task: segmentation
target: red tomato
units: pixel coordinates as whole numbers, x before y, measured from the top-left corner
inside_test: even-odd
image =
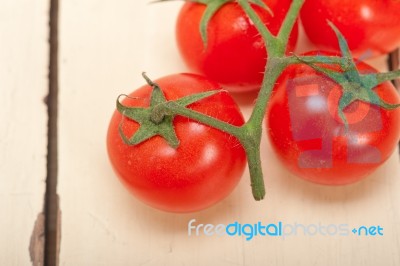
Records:
[[[316,183],[328,185],[342,185],[352,183],[362,179],[383,163],[388,158],[395,148],[400,136],[400,109],[387,110],[359,101],[353,102],[343,110],[349,124],[349,131],[346,132],[344,124],[338,115],[338,107],[339,99],[342,94],[341,87],[329,78],[306,65],[292,65],[285,70],[279,78],[267,112],[267,124],[269,139],[276,153],[286,167],[295,174],[305,179]],[[400,102],[400,98],[390,81],[373,88],[375,92],[386,102],[395,104]],[[376,70],[364,63],[358,63],[357,67],[361,73],[375,73]]]
[[[132,136],[139,127],[138,123],[124,117],[116,110],[109,125],[107,140],[108,153],[113,167],[120,179],[133,194],[149,205],[162,210],[174,212],[186,212],[197,211],[208,207],[218,202],[227,196],[237,185],[244,170],[246,159],[245,152],[237,139],[227,134],[184,117],[176,116],[174,120],[174,126],[181,145],[176,149],[170,147],[164,139],[159,136],[153,137],[136,146],[130,146],[124,143],[118,132],[119,125],[123,120],[123,131],[126,136]],[[169,75],[156,81],[160,86],[168,100],[174,100],[190,94],[219,89],[219,85],[201,76],[190,74]],[[204,99],[188,106],[192,109],[238,126],[244,123],[243,117],[238,107],[230,95],[226,91]],[[122,103],[126,106],[147,107],[150,101],[151,87],[146,85],[131,93]]]
[[[348,42],[350,48],[355,56],[365,59],[372,56],[390,52],[400,45],[400,18],[399,14],[400,6],[400,1],[396,0],[313,0],[306,0],[301,12],[301,19],[306,33],[311,41],[320,49],[338,51],[339,49],[337,38],[326,22],[328,20],[332,21],[342,33]]]
[[[186,2],[182,8],[177,19],[176,34],[177,42],[179,50],[184,60],[190,69],[198,73],[201,73],[223,85],[227,89],[240,92],[259,89],[262,81],[265,68],[267,55],[265,49],[265,45],[258,31],[239,5],[235,2],[227,3],[214,14],[208,25],[208,40],[206,48],[204,48],[199,29],[200,21],[204,13],[206,5],[190,2]],[[252,5],[267,27],[273,34],[277,34],[292,1],[290,0],[269,0],[265,2],[274,13],[273,17],[264,9],[256,5]],[[292,33],[287,51],[293,51],[297,40],[298,30],[296,24]]]

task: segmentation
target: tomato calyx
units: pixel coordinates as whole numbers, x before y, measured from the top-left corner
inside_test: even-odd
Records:
[[[230,2],[236,2],[236,0],[184,0],[184,1],[197,3],[201,4],[206,5],[206,8],[201,20],[200,25],[200,29],[199,27],[201,37],[205,48],[207,47],[208,40],[207,31],[208,25],[210,21],[216,12],[226,4]],[[261,0],[249,0],[249,2],[261,7],[268,11],[271,15],[272,17],[273,13],[271,9]],[[172,1],[170,0],[158,0],[154,2],[161,2]]]
[[[124,106],[120,101],[120,97],[129,97],[126,95],[120,95],[117,99],[117,109],[125,119],[125,117],[135,121],[140,124],[139,129],[130,137],[126,136],[123,131],[123,119],[119,126],[119,133],[125,144],[130,145],[137,145],[153,137],[158,135],[165,139],[171,147],[176,149],[179,145],[179,139],[178,139],[175,131],[173,122],[175,115],[170,111],[172,106],[176,106],[184,107],[220,92],[219,90],[210,91],[189,95],[173,101],[168,101],[165,96],[159,85],[155,83],[144,73],[142,73],[143,78],[145,79],[148,85],[152,87],[152,92],[150,100],[150,106],[146,108]]]
[[[384,109],[392,110],[396,108],[400,107],[400,104],[390,104],[381,99],[373,89],[380,84],[392,78],[398,77],[399,73],[389,73],[390,75],[385,75],[374,73],[362,74],[358,71],[355,60],[353,59],[349,48],[347,42],[342,34],[332,22],[328,21],[328,23],[335,33],[337,37],[341,51],[340,70],[335,70],[320,66],[316,63],[310,63],[298,57],[299,60],[311,67],[315,70],[329,77],[342,87],[342,94],[339,100],[338,110],[338,114],[345,126],[346,130],[348,130],[349,124],[343,110],[354,102],[359,101],[374,105]]]
[[[191,2],[195,2],[203,4],[207,6],[200,23],[200,31],[201,37],[203,41],[204,47],[207,47],[208,38],[207,35],[207,30],[209,22],[216,12],[224,5],[230,2],[236,2],[233,0],[188,0]],[[248,2],[250,2],[259,6],[265,9],[273,16],[272,10],[261,0],[252,0]]]
[[[207,47],[208,40],[207,31],[208,26],[209,22],[216,12],[224,5],[230,2],[232,2],[232,0],[200,0],[196,1],[193,2],[195,2],[204,4],[207,6],[200,23],[200,32],[204,47]]]

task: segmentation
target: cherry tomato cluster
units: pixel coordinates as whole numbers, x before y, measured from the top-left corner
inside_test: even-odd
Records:
[[[154,109],[164,101],[181,101],[188,95],[224,88],[235,93],[259,89],[263,80],[268,55],[263,39],[250,19],[235,1],[226,1],[208,20],[206,30],[206,43],[199,29],[208,7],[195,1],[186,1],[177,17],[176,32],[177,44],[183,60],[194,74],[183,74],[171,75],[151,82],[130,94],[119,104],[130,107],[124,111],[116,110],[110,122],[107,138],[108,153],[113,167],[121,180],[136,196],[149,205],[162,210],[176,212],[189,212],[204,209],[220,201],[232,192],[242,176],[246,162],[246,153],[240,141],[230,134],[182,116],[162,113],[161,118],[165,120],[159,127],[164,127],[166,138],[153,127],[147,127],[149,132],[142,132],[147,123],[158,124],[151,116]],[[343,93],[353,94],[326,75],[306,64],[295,64],[286,68],[277,81],[267,108],[265,123],[268,136],[277,156],[289,170],[306,180],[325,185],[342,185],[359,181],[378,167],[388,158],[395,148],[400,136],[400,109],[389,110],[382,107],[383,103],[389,105],[400,104],[400,98],[393,85],[388,81],[373,88],[374,94],[378,95],[382,105],[357,100],[348,101],[341,117],[339,107],[343,102]],[[315,56],[340,53],[337,37],[326,21],[332,21],[346,38],[350,49],[355,56],[372,56],[388,53],[400,45],[400,17],[397,13],[400,7],[400,0],[358,0],[354,1],[336,0],[306,0],[301,12],[301,20],[307,36],[321,51],[307,54]],[[239,127],[245,123],[239,108],[227,91],[193,102],[188,102],[187,108]],[[293,0],[262,0],[269,8],[264,8],[252,0],[252,7],[270,32],[277,36]],[[292,30],[286,50],[287,55],[294,53],[298,35],[297,22]],[[357,72],[369,74],[377,72],[372,67],[356,60]],[[152,93],[154,87],[161,88],[163,96],[158,101]],[[168,140],[175,137],[180,141],[177,148],[171,146]],[[125,141],[132,136],[133,140],[143,140],[131,146]],[[317,66],[341,72],[327,63]],[[174,130],[169,136],[168,125]],[[136,108],[145,109],[139,113]],[[135,120],[136,116],[143,120]]]

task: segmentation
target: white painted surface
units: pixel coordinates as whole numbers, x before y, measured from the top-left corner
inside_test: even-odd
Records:
[[[280,167],[267,143],[263,140],[263,160],[266,166],[264,170],[267,187],[267,198],[261,202],[254,202],[251,195],[247,171],[238,187],[228,199],[209,209],[198,213],[180,215],[160,212],[145,206],[129,194],[116,178],[108,161],[105,146],[106,131],[114,106],[117,94],[130,92],[144,83],[139,73],[145,71],[153,78],[185,70],[176,50],[174,38],[174,22],[180,2],[147,5],[145,1],[127,1],[70,0],[61,2],[60,39],[60,55],[59,188],[62,222],[60,265],[219,265],[400,265],[400,167],[398,155],[394,154],[385,165],[363,182],[351,186],[335,188],[313,185],[297,179]],[[257,237],[251,241],[238,237],[187,237],[187,222],[194,218],[199,223],[225,224],[237,221],[242,223],[275,222],[313,224],[348,224],[350,230],[355,226],[368,225],[380,225],[385,228],[383,237],[334,236],[305,236],[301,234],[286,239],[269,237]],[[246,113],[250,111],[248,100],[240,100]]]
[[[0,244],[0,265],[31,265],[29,250],[30,240],[38,214],[43,211],[44,193],[46,173],[47,121],[47,112],[44,100],[48,90],[47,74],[48,68],[48,1],[41,0],[37,1],[19,0],[15,1],[0,1],[0,136]]]

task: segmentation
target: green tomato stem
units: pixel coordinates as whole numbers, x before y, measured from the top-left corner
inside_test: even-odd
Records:
[[[262,129],[261,124],[255,126],[248,122],[241,128],[242,133],[239,136],[239,140],[240,140],[246,152],[248,163],[252,192],[254,199],[258,201],[263,199],[265,196],[265,190],[261,159],[260,151],[260,147],[262,134]]]
[[[273,53],[277,50],[276,48],[278,45],[278,41],[274,35],[273,37],[273,35],[264,24],[260,18],[253,9],[250,4],[247,0],[238,0],[238,3],[249,17],[254,24],[258,31],[261,35],[265,43],[266,48],[268,52]]]
[[[262,131],[262,122],[264,118],[267,106],[273,89],[277,79],[281,73],[287,65],[284,60],[277,58],[269,58],[266,68],[266,70],[260,91],[259,93],[252,113],[247,124],[252,125],[250,126],[258,129],[256,130]]]
[[[319,63],[323,64],[334,65],[338,65],[342,64],[345,59],[343,57],[337,56],[315,55],[317,56],[300,56],[292,55],[294,56],[289,56],[285,57],[284,61],[289,65],[292,64],[302,64],[306,63],[311,64],[319,64]]]
[[[166,110],[163,112],[175,115],[180,115],[194,120],[204,124],[220,130],[234,136],[238,138],[242,135],[240,128],[241,128],[225,122],[215,118],[193,110],[179,104],[171,101],[159,106],[158,111],[159,113],[161,108],[163,108]]]
[[[385,73],[380,73],[376,74],[377,83],[380,84],[385,82],[388,81],[397,79],[400,75],[400,70],[397,70],[393,71]]]
[[[298,17],[298,15],[303,4],[305,0],[294,0],[291,5],[278,34],[278,38],[281,42],[282,47],[287,47],[287,46],[291,32],[295,24]]]

